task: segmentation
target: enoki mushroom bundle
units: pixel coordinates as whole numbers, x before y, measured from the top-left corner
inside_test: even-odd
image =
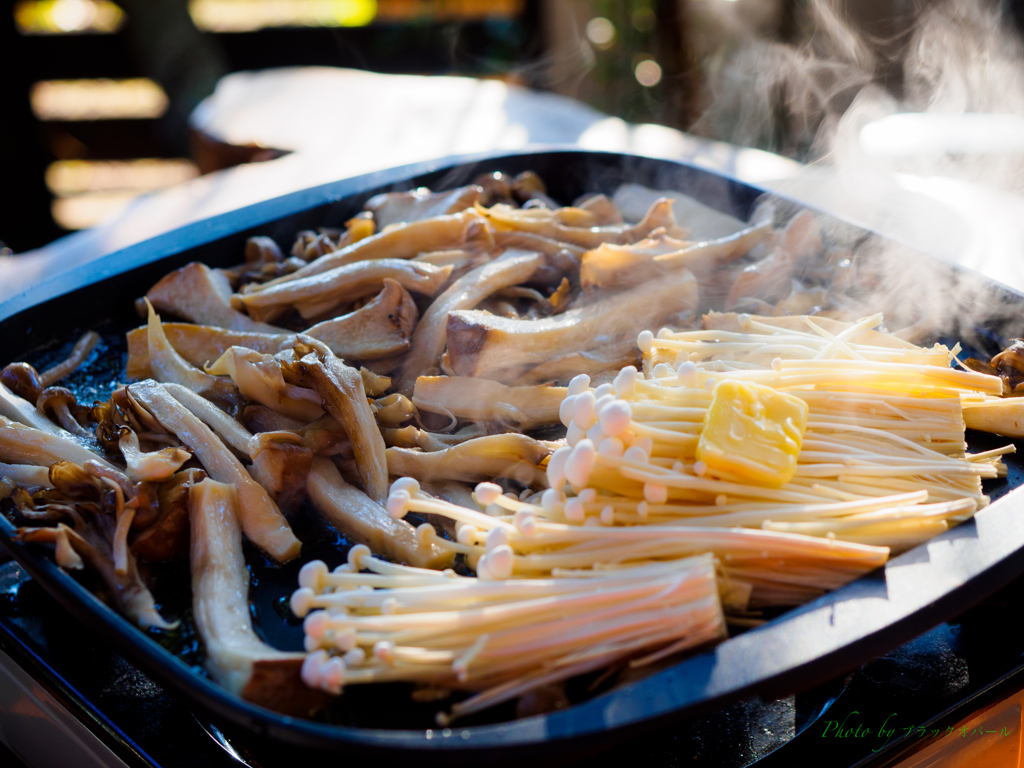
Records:
[[[416,530],[419,540],[463,556],[477,578],[389,564],[360,553],[331,575],[322,564],[307,567],[292,606],[306,618],[307,683],[336,693],[344,684],[398,680],[479,693],[452,708],[452,715],[465,714],[622,657],[660,658],[724,635],[719,598],[733,621],[743,624],[765,607],[799,605],[884,563],[891,551],[909,548],[968,518],[988,503],[980,481],[1006,475],[1001,459],[1013,446],[968,456],[962,405],[983,402],[1002,391],[998,378],[948,367],[956,352],[940,345],[924,349],[874,329],[883,321],[879,315],[848,325],[807,318],[784,318],[784,326],[744,316],[722,316],[705,323],[734,327],[640,335],[646,376],[630,366],[594,389],[586,375],[573,379],[560,409],[568,443],[554,452],[545,466],[550,489],[520,498],[489,482],[476,486],[476,510],[431,497],[410,477],[393,483],[387,509],[397,519],[411,512],[443,516],[455,522],[455,541],[443,538],[426,522]],[[611,611],[611,625],[587,611]]]
[[[604,667],[629,657],[631,667],[640,667],[677,652],[724,638],[725,628],[712,558],[706,555],[632,568],[559,573],[554,578],[491,580],[392,564],[373,557],[364,545],[351,549],[348,563],[330,573],[320,560],[305,565],[299,578],[303,586],[292,597],[293,610],[304,619],[308,655],[301,671],[304,682],[336,694],[346,685],[393,681],[418,682],[428,695],[454,689],[478,692],[437,717],[440,724],[520,696],[531,689]]]

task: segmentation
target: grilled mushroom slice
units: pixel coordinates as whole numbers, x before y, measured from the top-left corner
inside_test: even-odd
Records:
[[[386,231],[373,235],[334,252],[322,256],[296,272],[282,277],[258,287],[261,291],[277,285],[323,273],[341,266],[361,261],[383,259],[409,259],[422,252],[457,248],[469,242],[481,221],[480,215],[472,208],[460,213],[394,225]]]
[[[205,664],[213,679],[231,692],[255,703],[291,714],[307,714],[325,701],[323,695],[308,688],[301,681],[300,672],[304,654],[281,652],[265,644],[254,633],[248,599],[249,577],[242,549],[242,540],[238,522],[240,502],[233,486],[206,479],[192,486],[189,494],[190,548],[194,621],[205,650]]]
[[[232,483],[237,487],[240,504],[240,520],[242,528],[250,540],[279,562],[285,562],[298,555],[301,545],[283,515],[261,486],[251,478],[241,463],[211,430],[156,382],[148,380],[128,386],[128,397],[133,404],[146,410],[165,428],[174,434],[191,449],[211,478],[220,482]]]
[[[146,303],[148,311],[147,340],[148,355],[152,378],[163,383],[173,383],[185,386],[195,392],[226,403],[237,402],[238,393],[231,381],[226,378],[213,376],[198,369],[182,358],[169,342],[164,334],[162,324],[152,305],[147,298]]]
[[[492,380],[466,377],[420,376],[416,381],[413,402],[419,410],[440,413],[463,420],[493,422],[517,426],[521,430],[533,429],[541,425],[559,423],[559,408],[567,393],[567,388],[540,386],[510,387]]]
[[[479,310],[455,311],[449,315],[447,330],[449,362],[457,375],[511,380],[529,368],[561,356],[598,348],[626,339],[634,339],[641,330],[679,322],[681,316],[696,310],[698,303],[697,281],[689,271],[683,270],[666,276],[661,280],[572,309],[551,318],[536,320],[521,320],[499,317]]]
[[[341,266],[332,270],[303,278],[296,279],[280,285],[269,285],[261,290],[235,295],[232,302],[256,319],[272,320],[290,307],[294,307],[306,319],[316,318],[347,302],[369,295],[382,288],[384,279],[393,279],[406,289],[429,296],[433,295],[447,279],[451,272],[452,267],[436,267],[429,264],[398,259],[376,259]]]
[[[642,221],[634,225],[594,226],[595,214],[578,209],[557,209],[552,211],[543,209],[522,210],[499,204],[487,209],[477,204],[477,211],[482,215],[498,230],[511,230],[528,233],[586,248],[595,248],[604,242],[631,243],[640,240],[662,226],[671,236],[680,236],[684,233],[678,226],[672,211],[673,200],[663,197],[654,203]]]
[[[119,446],[126,462],[128,477],[135,482],[158,482],[170,479],[179,468],[191,458],[191,453],[181,448],[171,446],[152,452],[142,452],[138,435],[133,431],[127,428],[119,439]]]
[[[581,285],[586,289],[600,288],[631,287],[653,279],[659,279],[665,272],[687,268],[701,279],[750,252],[752,248],[771,237],[772,231],[769,223],[745,229],[725,238],[699,243],[682,242],[665,236],[644,240],[634,245],[605,244],[583,255],[580,272]]]
[[[68,461],[77,464],[93,461],[111,470],[116,470],[111,464],[71,438],[69,434],[51,425],[53,431],[38,429],[16,422],[0,416],[0,460],[18,464],[27,464],[39,466],[48,466],[61,461]]]
[[[501,478],[511,478],[533,489],[548,487],[546,475],[539,465],[552,452],[545,444],[521,434],[511,433],[476,438],[440,451],[424,452],[402,448],[387,448],[388,471],[394,476],[415,478],[421,482],[437,482],[451,480],[466,482],[481,482]]]
[[[426,311],[413,336],[411,349],[403,366],[403,371],[397,385],[399,392],[407,395],[411,394],[416,382],[416,377],[427,368],[434,367],[444,350],[446,339],[446,326],[449,313],[455,310],[472,309],[481,301],[501,289],[526,282],[534,272],[546,260],[542,254],[510,251],[495,260],[471,271],[457,280],[434,301]]]
[[[442,568],[451,564],[452,553],[433,544],[424,543],[417,537],[415,529],[406,521],[392,519],[386,509],[346,482],[337,468],[328,458],[319,457],[314,459],[307,483],[309,499],[320,514],[334,527],[356,541],[370,547],[373,551],[398,561],[418,567]]]
[[[9,389],[4,384],[0,383],[0,415],[13,421],[56,436],[67,436],[66,432],[51,421],[28,401],[17,395]]]
[[[407,290],[396,280],[385,277],[382,290],[374,300],[355,311],[314,325],[303,334],[322,341],[339,357],[356,360],[375,360],[404,353],[409,349],[411,338],[419,316],[418,308]]]
[[[226,374],[231,377],[241,394],[248,398],[290,417],[298,419],[307,423],[320,417],[323,413],[320,397],[315,391],[286,382],[282,376],[281,361],[274,357],[239,347],[231,347],[215,362],[206,368],[208,372],[218,375]]]
[[[382,193],[370,198],[365,205],[366,210],[372,212],[378,230],[384,230],[387,226],[412,222],[439,216],[458,213],[472,207],[482,197],[483,189],[477,185],[469,185],[452,190],[433,192],[425,187],[405,192]]]
[[[283,369],[295,383],[312,387],[322,400],[324,409],[345,429],[351,442],[360,480],[367,495],[376,502],[383,503],[387,496],[387,466],[384,442],[367,399],[362,374],[337,359],[323,343],[309,340],[310,347],[298,346],[296,352],[308,351],[298,362],[285,364]]]
[[[209,401],[180,385],[165,384],[167,392],[211,428],[228,445],[252,461],[248,472],[268,493],[284,514],[288,515],[296,511],[301,503],[306,477],[313,454],[306,446],[303,437],[290,431],[264,432],[254,436],[237,421]]]
[[[158,311],[171,314],[195,323],[220,327],[236,331],[271,333],[283,333],[282,329],[255,320],[232,308],[230,303],[231,287],[227,277],[199,262],[194,262],[167,275],[146,292],[146,297]]]

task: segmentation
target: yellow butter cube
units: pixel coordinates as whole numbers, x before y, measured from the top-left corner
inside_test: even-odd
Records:
[[[809,412],[808,404],[796,397],[756,383],[725,379],[716,384],[695,455],[711,469],[730,473],[756,483],[775,486],[785,484],[794,476]]]

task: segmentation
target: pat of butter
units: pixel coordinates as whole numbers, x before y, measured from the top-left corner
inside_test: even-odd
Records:
[[[794,476],[809,412],[808,404],[796,397],[756,383],[725,379],[718,382],[714,388],[712,402],[706,415],[695,456],[711,469],[729,473],[756,483],[775,486],[785,484]]]

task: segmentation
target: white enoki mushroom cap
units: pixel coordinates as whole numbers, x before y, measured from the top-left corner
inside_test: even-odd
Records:
[[[546,470],[547,478],[552,490],[559,491],[564,485],[566,480],[565,473],[565,467],[568,459],[574,448],[567,446],[560,447],[550,456]]]
[[[313,589],[306,587],[302,587],[294,592],[290,600],[290,607],[292,612],[296,617],[301,618],[305,617],[312,608],[313,601],[316,595]]]
[[[509,544],[509,540],[508,535],[504,528],[497,527],[490,530],[487,535],[485,541],[485,547],[488,552],[499,546],[504,546]]]
[[[625,460],[641,463],[649,463],[649,455],[640,446],[634,445],[625,450],[623,457]]]
[[[471,524],[464,524],[458,530],[456,538],[457,542],[464,545],[471,545],[475,543],[477,534],[479,533],[479,529],[475,526]]]
[[[638,375],[637,369],[633,366],[628,366],[620,370],[613,382],[615,392],[619,398],[632,399],[636,393],[636,382]]]
[[[772,360],[771,365],[772,369],[777,372],[782,370],[782,362],[781,358],[777,357]]]
[[[586,437],[586,432],[582,429],[574,422],[573,422],[568,426],[566,438],[569,445],[574,446]]]
[[[655,378],[670,378],[676,373],[667,363],[658,363],[654,369],[654,374]]]
[[[348,553],[348,563],[357,569],[362,569],[361,561],[363,557],[372,556],[372,552],[368,546],[363,544],[358,544],[350,549]]]
[[[407,512],[411,501],[411,495],[408,490],[401,489],[392,490],[388,497],[386,504],[387,511],[390,517],[397,520],[403,518]]]
[[[676,369],[676,374],[680,384],[685,387],[690,388],[696,388],[699,384],[698,369],[696,364],[692,361],[686,360],[678,365]]]
[[[319,592],[324,588],[323,579],[329,573],[328,566],[321,560],[315,560],[309,562],[302,566],[299,573],[299,581],[300,587],[308,588],[315,592]]]
[[[616,437],[608,437],[601,441],[597,451],[600,455],[612,457],[621,457],[625,451],[625,447],[622,441]]]
[[[599,422],[596,422],[586,433],[586,438],[588,439],[596,445],[599,445],[607,436],[604,432]]]
[[[637,515],[642,519],[646,519],[649,514],[649,506],[647,501],[642,501],[637,504]]]
[[[489,569],[487,561],[487,554],[483,554],[477,561],[475,566],[473,566],[477,577],[480,581],[491,581],[495,580]]]
[[[595,404],[595,413],[599,418],[602,411],[607,405],[616,399],[612,386],[609,384],[603,384],[602,387],[608,387],[610,390],[598,396],[595,395],[596,399]]]
[[[533,510],[524,508],[517,511],[513,518],[513,524],[525,537],[529,538],[534,536],[537,530],[536,515]]]
[[[610,526],[614,524],[614,508],[610,505],[603,507],[600,514],[600,519],[601,523],[607,526]]]
[[[325,691],[334,695],[340,695],[344,686],[346,669],[344,661],[338,657],[332,657],[321,668],[320,673],[321,675],[320,686]]]
[[[420,546],[429,546],[433,541],[437,535],[434,526],[429,523],[423,523],[416,527],[416,537]]]
[[[655,338],[654,334],[649,330],[644,330],[639,333],[637,340],[637,345],[643,354],[649,354],[652,348],[653,342]]]
[[[308,635],[304,635],[304,642],[303,640],[304,649],[307,653],[314,652],[320,648],[320,641]]]
[[[541,506],[544,511],[548,513],[554,512],[564,499],[564,495],[557,488],[553,487],[544,491],[541,496]],[[561,485],[564,485],[564,474],[563,472]]]
[[[388,597],[381,602],[380,611],[382,615],[393,615],[398,612],[399,603],[397,599],[393,597]]]
[[[328,613],[322,610],[318,610],[308,614],[303,622],[303,630],[306,635],[318,641],[322,641],[325,636],[330,624],[330,618]]]
[[[589,429],[594,424],[597,419],[595,411],[596,399],[593,392],[586,391],[576,397],[574,404],[572,421],[581,429],[585,431]]]
[[[708,391],[713,391],[717,383],[717,379],[714,377],[708,377],[703,388]]]
[[[694,463],[693,468],[694,474],[699,477],[703,477],[706,473],[708,468],[705,462],[701,460],[698,460]]]
[[[632,409],[628,402],[621,399],[617,399],[603,406],[600,417],[601,430],[608,436],[615,437],[619,435],[629,427],[632,420]]]
[[[480,482],[474,490],[474,494],[478,503],[484,506],[495,503],[497,499],[501,496],[503,492],[501,486],[490,482]]]
[[[585,374],[580,374],[571,379],[568,385],[568,394],[571,396],[579,395],[588,390],[590,383],[590,377]]]
[[[335,646],[343,652],[347,652],[356,646],[357,638],[356,630],[353,628],[349,628],[336,633],[334,637]]]
[[[666,502],[668,498],[668,487],[662,484],[653,482],[646,482],[643,488],[643,494],[646,501],[656,504],[662,504]]]
[[[607,382],[598,386],[594,391],[594,395],[597,400],[601,400],[602,397],[609,396],[614,396],[614,388],[613,384]]]
[[[419,482],[415,478],[409,477],[400,477],[393,482],[391,486],[391,492],[398,490],[403,490],[408,492],[412,496],[421,491]]]
[[[502,545],[488,552],[481,560],[486,559],[487,567],[491,577],[496,580],[504,580],[510,578],[513,570],[514,556],[513,551],[509,545]]]
[[[328,653],[323,650],[317,650],[308,654],[304,660],[301,669],[300,675],[302,680],[308,687],[319,689],[322,675],[322,669],[326,665],[330,658]]]
[[[363,663],[366,658],[366,653],[361,647],[355,647],[344,654],[343,659],[348,666],[357,666]]]
[[[373,647],[374,656],[383,663],[389,665],[393,664],[394,658],[394,646],[392,642],[387,640],[380,640],[375,643]]]
[[[585,512],[583,500],[577,496],[566,501],[564,509],[565,518],[571,522],[582,522],[585,518]]]
[[[596,499],[597,493],[595,489],[591,488],[585,488],[578,493],[578,498],[584,503],[593,503]]]
[[[586,486],[596,461],[596,450],[592,441],[583,439],[576,444],[565,463],[564,476],[574,488],[581,489]]]
[[[564,398],[560,404],[559,409],[559,419],[562,424],[567,427],[569,426],[572,420],[573,412],[575,405],[576,397],[569,395]]]
[[[352,573],[358,572],[356,568],[347,562],[338,566],[334,569],[333,573],[341,574]]]

